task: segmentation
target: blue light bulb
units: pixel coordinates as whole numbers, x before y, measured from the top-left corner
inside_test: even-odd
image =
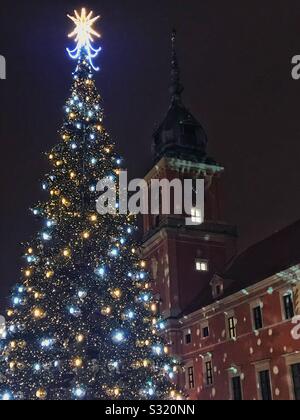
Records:
[[[76,398],[80,398],[81,399],[85,397],[86,393],[85,389],[81,387],[76,387],[78,388],[73,389],[73,394]]]
[[[118,330],[114,332],[112,338],[113,338],[113,342],[116,342],[114,343],[119,344],[125,341],[125,335],[123,331],[119,330]]]
[[[105,274],[105,269],[102,267],[97,270],[97,274],[101,276],[102,278]]]
[[[37,363],[37,364],[34,365],[34,369],[37,373],[38,372],[41,370],[41,365]]]
[[[117,249],[113,249],[111,252],[112,257],[113,256],[117,256],[118,254],[118,250]]]
[[[42,234],[43,240],[48,241],[51,239],[51,236],[47,233],[46,232]]]

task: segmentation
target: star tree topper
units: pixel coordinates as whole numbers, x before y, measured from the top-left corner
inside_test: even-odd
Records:
[[[68,15],[68,18],[72,20],[75,25],[75,29],[67,36],[70,38],[75,38],[75,41],[77,44],[74,50],[67,50],[71,58],[75,59],[79,58],[82,51],[84,49],[88,59],[90,63],[94,70],[99,70],[99,68],[94,67],[92,59],[96,57],[101,50],[101,47],[96,49],[91,45],[94,41],[94,37],[100,38],[101,36],[93,27],[94,23],[101,17],[99,16],[93,17],[93,10],[87,15],[86,9],[82,8],[80,16],[76,9],[74,12],[75,16]]]

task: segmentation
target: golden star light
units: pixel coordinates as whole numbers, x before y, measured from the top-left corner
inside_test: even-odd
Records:
[[[87,14],[86,8],[82,8],[80,16],[76,9],[74,12],[74,16],[68,15],[68,18],[72,20],[75,25],[75,29],[67,36],[70,38],[75,38],[76,46],[74,50],[67,50],[71,58],[75,59],[79,58],[83,50],[88,60],[93,68],[97,70],[92,63],[92,59],[96,57],[101,50],[101,48],[96,49],[91,45],[94,41],[94,37],[100,38],[102,36],[92,27],[95,23],[101,16],[97,16],[93,17],[93,10]]]
[[[87,46],[94,41],[93,36],[100,38],[100,34],[93,29],[93,24],[101,17],[99,16],[93,17],[93,10],[87,15],[85,7],[81,9],[81,15],[75,10],[75,16],[68,16],[75,24],[75,29],[68,35],[70,39],[71,38],[75,37],[75,40],[80,48],[81,47]]]

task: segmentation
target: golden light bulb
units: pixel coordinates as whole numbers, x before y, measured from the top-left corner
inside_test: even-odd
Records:
[[[70,206],[70,202],[65,198],[64,199],[63,197],[61,201],[64,206],[69,207]]]
[[[84,239],[89,239],[90,237],[90,233],[87,231],[85,231],[85,233],[84,231],[82,235]]]
[[[53,277],[54,273],[52,270],[50,270],[46,272],[46,278],[49,279]]]
[[[93,214],[95,215],[91,215],[90,217],[90,221],[92,222],[96,222],[98,219],[97,215]]]
[[[15,341],[11,341],[13,342],[10,342],[10,348],[15,349],[17,345]]]
[[[41,389],[38,389],[36,393],[36,397],[39,399],[45,399],[47,397],[47,393],[45,389],[39,388]]]
[[[136,252],[135,248],[132,248],[131,252],[132,250],[132,254],[135,254]]]
[[[140,266],[142,267],[140,268],[145,268],[146,266],[146,262],[145,261],[141,261]]]
[[[67,248],[63,250],[63,255],[64,257],[68,257],[72,254],[71,253],[70,249]]]
[[[43,317],[44,315],[44,314],[43,310],[39,308],[35,308],[33,311],[33,314],[34,318],[39,319]]]
[[[10,362],[9,365],[9,367],[11,370],[15,368],[16,364],[15,362]]]
[[[79,358],[75,358],[73,363],[76,368],[78,368],[82,367],[83,363],[82,359],[78,357]]]
[[[64,163],[61,161],[57,161],[56,163],[56,167],[57,165],[58,167],[62,165]]]
[[[70,174],[70,178],[73,179],[76,177],[76,173],[72,171]]]
[[[111,293],[112,297],[113,297],[117,299],[121,298],[122,294],[122,291],[119,289],[114,289],[114,291],[113,289]]]
[[[54,155],[52,154],[50,154],[49,157],[50,160],[53,160],[54,159]]]
[[[8,309],[10,310],[7,310],[7,316],[9,317],[13,316],[14,312],[12,309]]]
[[[112,311],[111,307],[106,307],[101,310],[102,315],[107,316],[109,316],[110,315]]]
[[[31,270],[27,270],[26,269],[25,274],[26,277],[30,277],[31,275]]]
[[[82,343],[84,340],[84,335],[80,334],[76,337],[76,341],[79,343]]]
[[[169,353],[169,348],[165,346],[164,349],[164,353],[167,354]]]
[[[28,250],[28,254],[33,254],[33,248],[29,248]]]
[[[115,388],[114,391],[114,393],[115,397],[121,396],[120,395],[120,389],[119,388]]]
[[[152,304],[151,307],[151,311],[155,313],[157,312],[157,305],[156,304]]]
[[[150,365],[150,361],[148,360],[144,360],[143,362],[143,366],[146,367],[148,367]]]

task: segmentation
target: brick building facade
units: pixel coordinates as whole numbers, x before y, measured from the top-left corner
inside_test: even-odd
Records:
[[[224,168],[207,155],[207,137],[201,125],[182,103],[182,89],[175,45],[176,36],[172,34],[172,58],[171,105],[163,122],[154,134],[154,166],[145,178],[149,183],[151,179],[191,179],[200,178],[205,180],[205,212],[203,216],[197,208],[191,208],[191,214],[162,216],[144,216],[144,255],[148,262],[152,275],[155,291],[160,302],[160,311],[168,323],[167,335],[173,353],[181,357],[185,369],[181,381],[191,399],[208,400],[212,399],[225,400],[277,400],[300,399],[300,329],[295,322],[300,311],[300,254],[298,248],[300,236],[300,222],[275,234],[238,255],[236,245],[237,236],[235,227],[227,224],[224,220],[222,208],[223,198],[222,176]],[[187,226],[184,217],[193,215],[195,222],[201,221],[201,225]]]

